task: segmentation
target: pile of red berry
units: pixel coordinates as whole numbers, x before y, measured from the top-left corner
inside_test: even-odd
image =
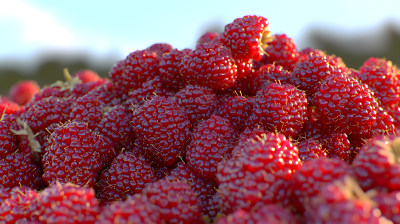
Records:
[[[298,50],[293,40],[284,34],[271,34],[268,19],[261,16],[243,16],[226,25],[223,33],[206,33],[198,39],[195,49],[177,49],[166,43],[157,43],[145,49],[133,51],[111,69],[108,78],[101,78],[90,70],[71,75],[65,70],[65,80],[40,88],[33,81],[15,84],[7,97],[0,97],[0,223],[215,223],[219,224],[248,223],[400,223],[400,136],[400,69],[389,60],[371,57],[358,69],[348,68],[340,57],[315,49]]]

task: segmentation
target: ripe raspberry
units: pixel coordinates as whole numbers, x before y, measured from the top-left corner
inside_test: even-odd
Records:
[[[201,36],[199,38],[196,42],[196,46],[207,42],[220,42],[220,34],[216,32],[207,32],[205,33]]]
[[[224,31],[221,35],[221,42],[230,49],[235,59],[236,58],[249,59],[260,60],[263,54],[265,46],[267,39],[270,35],[269,26],[269,21],[265,18],[261,16],[251,15],[247,15],[243,17],[235,19],[232,23],[225,25]]]
[[[177,103],[184,111],[193,127],[199,121],[207,119],[212,115],[217,107],[217,99],[216,95],[211,88],[194,84],[196,85],[188,85],[175,94],[175,99]]]
[[[28,104],[28,105],[38,100],[52,96],[66,98],[70,98],[71,101],[79,97],[84,95],[94,88],[102,84],[107,81],[105,79],[101,79],[97,81],[93,82],[83,83],[80,81],[78,77],[71,77],[67,69],[64,69],[64,77],[65,81],[59,80],[49,86],[45,86],[39,93],[35,94],[31,101]]]
[[[136,50],[138,51],[131,52],[124,60],[120,62],[114,67],[110,73],[110,78],[116,90],[120,92],[126,94],[130,91],[140,87],[144,82],[157,76],[158,74],[158,66],[159,60],[156,53],[146,50]]]
[[[38,93],[40,91],[40,87],[37,83],[36,81],[30,80],[24,80],[16,83],[12,86],[11,87],[8,93],[9,98],[20,105],[24,105],[29,102],[32,98],[34,94]]]
[[[320,88],[322,80],[323,82],[330,74],[340,74],[338,68],[333,66],[325,54],[311,54],[309,58],[308,58],[303,62],[298,63],[293,70],[290,81],[291,83],[300,89],[304,90],[308,96],[313,96]]]
[[[293,214],[287,209],[277,204],[266,204],[250,212],[241,209],[234,212],[226,216],[219,219],[215,224],[230,224],[253,223],[260,223],[262,219],[262,223],[272,223],[276,224],[280,223],[291,224],[296,224],[298,223]]]
[[[251,129],[248,127],[246,127],[240,134],[237,141],[235,145],[235,147],[232,151],[232,156],[235,156],[236,153],[241,153],[243,149],[247,148],[246,147],[246,144],[253,144],[252,140],[253,141],[261,141],[262,138],[263,140],[263,135],[264,135],[271,132],[266,131],[263,129],[259,127],[256,127]]]
[[[141,145],[149,146],[148,154],[152,159],[164,165],[170,166],[174,164],[177,159],[177,157],[183,155],[186,146],[189,140],[190,126],[190,122],[184,113],[174,100],[160,96],[154,96],[151,100],[146,102],[136,110],[133,113],[132,123],[134,131]]]
[[[370,89],[374,92],[375,96],[381,104],[383,106],[389,106],[394,104],[399,105],[400,103],[400,80],[398,76],[399,72],[396,66],[390,61],[383,59],[373,58],[369,58],[360,68],[359,74],[358,78],[362,81],[360,82],[367,84]]]
[[[196,196],[193,190],[191,190],[190,185],[184,182],[164,180],[160,180],[151,184],[150,184],[143,190],[143,194],[147,196],[151,202],[157,207],[163,222],[168,223],[180,223],[184,224],[197,223],[201,223],[201,208],[199,200]]]
[[[376,112],[378,104],[377,103],[373,96],[373,92],[369,90],[366,85],[358,83],[355,79],[340,75],[329,75],[320,86],[319,90],[315,94],[313,101],[314,104],[317,108],[321,116],[320,122],[324,125],[331,127],[331,130],[348,133],[364,131],[370,129],[376,120],[377,112]]]
[[[4,202],[0,204],[0,222],[5,223],[36,223],[33,221],[37,221],[33,218],[34,206],[37,201],[38,193],[34,190],[28,187],[14,187],[8,197]]]
[[[237,64],[237,82],[239,79],[250,78],[253,74],[254,70],[253,65],[253,59],[240,59],[236,58],[235,61],[236,66]]]
[[[212,204],[212,199],[216,193],[216,188],[219,186],[214,181],[200,177],[188,164],[184,164],[183,162],[179,162],[175,168],[171,170],[170,174],[165,178],[172,181],[179,181],[183,182],[188,183],[200,201],[201,206],[203,210],[203,215],[209,216],[210,220],[214,218],[216,214],[212,214],[208,213],[213,211],[207,206],[211,206],[210,201]]]
[[[74,77],[78,77],[82,82],[83,83],[93,82],[100,81],[102,79],[95,71],[88,69],[84,69],[79,71],[74,74]]]
[[[195,172],[202,177],[210,179],[215,179],[218,165],[225,159],[230,157],[230,153],[232,149],[232,142],[235,131],[228,119],[216,115],[212,115],[210,118],[199,123],[194,129],[192,135],[194,135],[186,153],[186,159]]]
[[[327,157],[327,154],[324,149],[322,145],[319,141],[312,138],[308,138],[300,142],[296,145],[298,147],[299,151],[299,156],[301,160],[303,163],[309,160],[314,159],[320,157]]]
[[[17,115],[24,111],[24,106],[22,106],[10,100],[6,97],[2,96],[0,96],[0,114],[17,114]]]
[[[78,122],[67,122],[67,123],[55,129],[49,138],[49,146],[45,149],[45,153],[42,160],[44,172],[43,179],[49,184],[59,181],[62,183],[71,182],[82,186],[85,185],[92,186],[96,183],[97,173],[103,168],[105,161],[102,161],[109,157],[108,153],[112,153],[114,149],[111,144],[107,144],[106,140],[92,132],[88,127],[86,123]]]
[[[18,184],[16,180],[17,174],[13,169],[14,167],[9,164],[5,159],[0,159],[0,189],[3,190],[10,191],[13,187],[18,186]]]
[[[282,66],[285,70],[292,71],[294,68],[298,60],[299,54],[297,47],[293,39],[289,37],[285,34],[276,34],[271,36],[269,41],[265,44],[268,46],[264,49],[265,53],[261,61],[262,63],[267,64],[273,64]]]
[[[104,104],[100,101],[98,99],[95,95],[89,93],[85,95],[78,98],[72,103],[71,108],[72,108],[69,115],[70,119],[70,120],[78,122],[85,122],[87,123],[89,128],[93,130],[94,130],[97,124],[101,121],[103,113]]]
[[[215,90],[223,90],[234,85],[237,75],[237,66],[228,49],[223,46],[219,43],[210,42],[199,45],[195,49],[182,59],[179,70],[187,84],[197,84],[207,86]]]
[[[400,166],[397,161],[397,157],[399,154],[400,138],[392,135],[388,136],[377,136],[370,140],[368,144],[366,143],[354,160],[352,166],[359,182],[361,186],[364,190],[379,189],[389,191],[400,190],[400,177],[399,179]]]
[[[241,152],[220,165],[218,168],[217,179],[219,184],[218,191],[221,203],[222,211],[226,214],[232,213],[236,210],[241,209],[248,211],[263,204],[281,202],[282,204],[286,196],[287,184],[291,177],[301,166],[301,162],[298,156],[298,150],[283,134],[274,134],[270,133],[263,135],[259,142],[251,141],[246,146]]]
[[[259,91],[254,101],[253,109],[248,121],[248,126],[253,127],[255,125],[259,125],[268,131],[275,132],[279,132],[289,137],[295,137],[300,131],[306,119],[307,107],[307,99],[304,92],[295,88],[294,86],[287,84],[282,85],[277,83],[271,83],[264,89]]]
[[[159,58],[163,56],[163,55],[172,51],[173,49],[172,45],[168,43],[155,43],[145,49],[146,50],[148,50],[150,52],[154,52],[157,56]]]
[[[146,196],[142,194],[135,194],[134,196],[130,196],[124,201],[116,201],[108,205],[102,209],[100,216],[95,224],[103,224],[126,223],[146,223],[161,224],[161,218],[156,206],[152,204]]]
[[[147,81],[147,82],[143,83],[141,87],[132,91],[128,92],[128,96],[130,100],[134,100],[135,104],[139,104],[138,105],[142,104],[146,101],[150,100],[153,96],[157,95],[158,96],[164,96],[169,97],[167,96],[172,96],[173,94],[169,89],[163,86],[163,82],[159,76],[158,76],[153,79]]]
[[[45,185],[42,178],[42,170],[40,166],[34,162],[33,158],[29,154],[21,153],[17,152],[9,155],[4,158],[4,162],[6,163],[8,167],[12,169],[15,174],[14,176],[15,186],[26,186],[37,190],[41,190]]]
[[[22,120],[26,122],[32,130],[35,133],[39,132],[54,123],[63,123],[69,119],[69,115],[71,111],[71,103],[69,99],[52,96],[38,100],[27,106],[25,111],[21,115]]]
[[[118,200],[124,200],[128,195],[132,195],[136,193],[140,193],[146,185],[155,181],[156,181],[153,171],[149,164],[145,160],[143,156],[137,156],[131,152],[123,152],[116,157],[112,162],[109,168],[101,173],[99,180],[96,186],[98,197],[102,201],[107,203],[112,202]]]
[[[180,74],[179,69],[179,65],[181,62],[184,56],[189,55],[192,50],[187,48],[182,50],[174,49],[170,52],[165,54],[160,58],[159,67],[159,72],[160,76],[162,79],[163,85],[167,88],[175,92],[179,91],[179,90],[185,86],[185,81],[182,75]]]
[[[113,83],[111,81],[107,81],[99,85],[98,85],[92,89],[86,94],[84,95],[90,95],[94,98],[95,98],[99,101],[106,106],[111,107],[121,103],[121,99],[118,97],[118,93],[116,91],[113,87]]]
[[[218,115],[227,119],[232,123],[232,127],[239,131],[243,131],[245,127],[245,123],[251,113],[253,105],[253,102],[247,98],[243,96],[235,96],[227,100],[224,104],[219,107],[217,113],[216,111],[216,115]]]
[[[93,189],[89,187],[82,187],[68,183],[66,184],[62,184],[56,183],[39,193],[38,200],[38,209],[36,212],[39,218],[40,223],[95,223],[100,212],[100,208]]]
[[[132,120],[132,111],[130,111],[128,107],[125,107],[121,105],[116,105],[105,112],[100,122],[99,122],[94,130],[96,132],[98,132],[107,137],[112,141],[117,152],[121,150],[122,148],[126,148],[129,143],[134,140],[134,135],[132,127],[129,122]]]
[[[255,72],[253,80],[253,85],[252,92],[255,96],[259,90],[265,89],[270,83],[275,83],[277,82],[281,84],[289,84],[289,80],[291,76],[291,73],[283,68],[282,66],[273,64],[266,64],[261,67]]]
[[[379,192],[374,196],[372,198],[375,203],[382,213],[382,215],[383,215],[392,221],[396,224],[400,223],[400,204],[399,191],[394,191],[392,192]]]
[[[330,183],[323,187],[318,196],[311,199],[311,202],[305,213],[305,219],[310,223],[351,223],[355,222],[360,223],[392,223],[382,216],[380,211],[375,206],[370,198],[361,190],[356,181],[346,176],[345,179]]]
[[[345,162],[341,160],[334,158],[320,157],[304,162],[302,167],[295,172],[289,182],[290,187],[290,193],[291,203],[293,207],[298,211],[296,212],[302,213],[309,204],[312,199],[316,197],[323,186],[336,180],[342,179],[346,176],[355,176],[352,172],[351,167]]]
[[[349,162],[351,157],[350,142],[348,138],[347,134],[339,132],[330,132],[324,131],[321,136],[317,138],[320,143],[321,141],[321,143],[325,149],[328,157],[332,158],[336,158]]]
[[[0,158],[4,158],[6,156],[11,154],[15,151],[16,151],[18,146],[16,137],[11,130],[14,129],[18,129],[18,126],[16,126],[16,120],[17,116],[9,114],[2,114],[0,117]]]

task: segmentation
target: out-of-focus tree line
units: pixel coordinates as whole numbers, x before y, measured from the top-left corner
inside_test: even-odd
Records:
[[[377,32],[368,32],[355,34],[350,37],[341,34],[327,28],[314,28],[310,29],[301,44],[297,43],[299,50],[306,47],[318,48],[332,54],[342,57],[347,66],[356,69],[369,57],[383,57],[394,62],[396,65],[400,66],[400,27],[390,22]],[[76,55],[75,60],[64,60],[62,55],[45,56],[36,68],[28,70],[20,68],[25,65],[18,63],[7,65],[0,63],[0,95],[6,95],[11,85],[22,79],[31,79],[36,80],[41,87],[63,78],[63,68],[68,68],[71,74],[84,69],[91,69],[96,72],[102,77],[108,77],[108,72],[117,60],[109,58],[98,63],[89,63],[89,59],[87,55]],[[220,32],[222,27],[211,27],[206,31],[213,31]]]

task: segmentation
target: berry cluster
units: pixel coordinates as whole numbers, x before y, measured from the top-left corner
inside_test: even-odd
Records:
[[[210,223],[223,224],[246,223],[291,223],[295,224],[340,223],[400,223],[400,72],[399,68],[389,60],[371,57],[358,69],[348,68],[340,57],[315,49],[308,48],[299,50],[292,39],[284,34],[271,34],[267,18],[253,15],[235,19],[232,23],[226,25],[223,33],[206,33],[197,40],[195,49],[177,49],[166,43],[156,43],[145,49],[133,51],[110,69],[109,77],[102,78],[92,71],[81,71],[72,76],[65,70],[65,80],[40,88],[33,80],[16,83],[10,90],[9,95],[0,98],[0,223],[93,223],[97,224],[128,223]]]

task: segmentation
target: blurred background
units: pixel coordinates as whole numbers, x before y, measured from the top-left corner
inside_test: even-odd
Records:
[[[400,66],[400,0],[337,0],[329,4],[325,1],[312,0],[292,1],[268,1],[209,0],[197,1],[172,0],[166,1],[92,1],[71,0],[66,1],[24,0],[0,0],[0,95],[6,95],[11,85],[22,79],[34,79],[42,86],[63,78],[61,70],[67,66],[71,74],[83,69],[92,69],[105,78],[113,64],[134,50],[143,49],[157,42],[166,42],[179,49],[194,47],[197,39],[204,33],[208,31],[222,32],[225,25],[244,15],[260,15],[269,19],[272,34],[285,33],[295,41],[299,50],[308,47],[318,48],[341,57],[349,67],[358,68],[368,57],[384,57]]]

